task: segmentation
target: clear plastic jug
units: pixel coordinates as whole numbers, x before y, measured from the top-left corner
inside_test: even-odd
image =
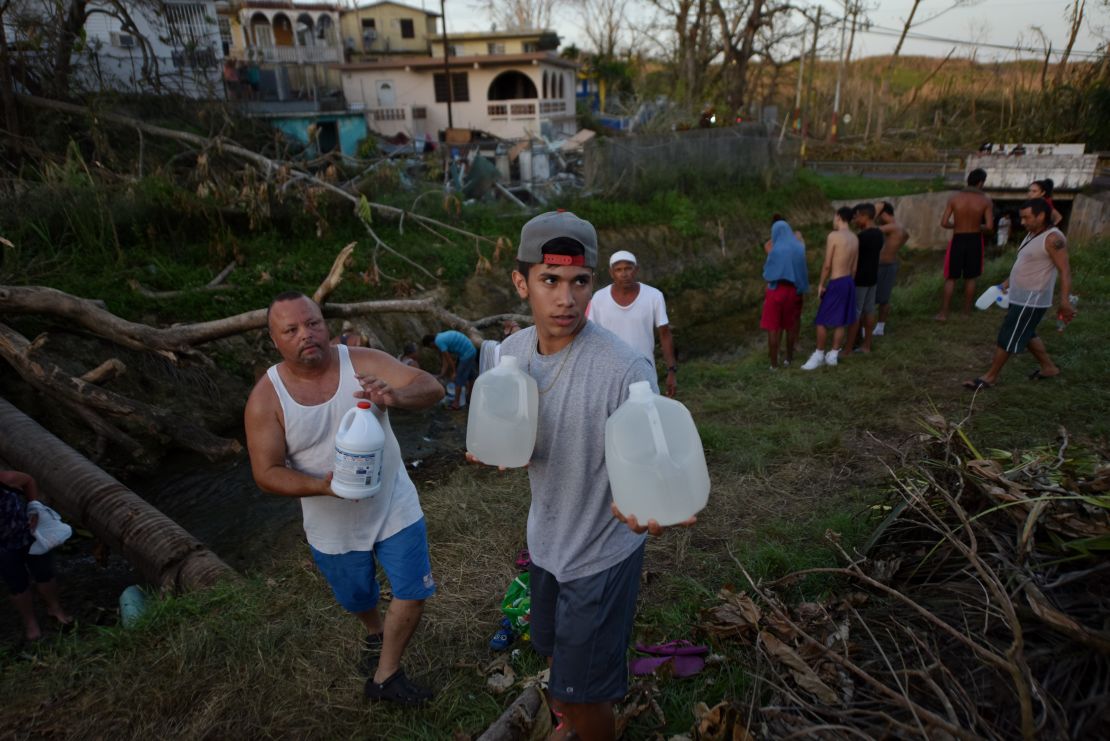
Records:
[[[475,382],[469,408],[466,443],[468,452],[484,463],[508,468],[525,466],[531,459],[536,439],[538,419],[538,390],[535,380],[521,369],[516,357],[502,355],[496,367],[480,375]]]
[[[381,488],[382,463],[385,441],[384,430],[374,414],[371,402],[361,401],[344,415],[335,437],[335,458],[331,488],[336,495],[348,499],[364,499],[375,495]]]
[[[654,394],[649,383],[645,381],[631,384],[629,398],[607,419],[605,439],[606,466],[616,506],[626,515],[634,515],[642,525],[652,518],[664,527],[685,521],[702,509],[707,503],[710,483],[702,445],[690,413],[680,402]]]

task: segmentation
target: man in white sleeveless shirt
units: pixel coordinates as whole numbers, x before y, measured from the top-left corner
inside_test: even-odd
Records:
[[[989,388],[996,383],[1005,364],[1013,355],[1028,349],[1039,365],[1028,375],[1032,379],[1050,379],[1060,374],[1060,369],[1049,356],[1044,343],[1035,330],[1047,310],[1053,306],[1053,296],[1057,275],[1061,281],[1057,315],[1059,321],[1070,322],[1076,312],[1070,302],[1071,280],[1066,239],[1062,232],[1050,223],[1051,208],[1044,199],[1037,198],[1023,202],[1020,211],[1021,223],[1028,232],[1019,250],[1010,274],[1002,286],[1008,293],[1010,303],[998,335],[991,366],[985,374],[962,384],[970,390]]]
[[[388,408],[421,409],[435,405],[445,393],[433,376],[374,349],[331,345],[320,307],[302,293],[279,293],[268,309],[269,332],[282,360],[257,382],[245,407],[245,428],[253,475],[263,491],[301,499],[305,532],[313,557],[332,589],[338,602],[361,621],[368,632],[361,667],[368,676],[365,696],[414,706],[431,698],[432,692],[409,681],[401,668],[401,657],[418,624],[425,599],[435,591],[428,552],[426,529],[415,486],[408,477],[388,416]],[[337,498],[330,486],[334,456],[334,439],[341,417],[362,398],[370,401],[386,435],[380,491],[362,501]],[[379,590],[375,577],[375,562],[382,566],[394,594],[384,620],[377,609]]]

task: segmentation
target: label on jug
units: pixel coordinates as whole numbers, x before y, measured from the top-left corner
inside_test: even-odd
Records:
[[[365,453],[351,453],[336,448],[333,477],[332,482],[341,486],[364,488],[372,488],[377,486],[380,481],[382,450]]]

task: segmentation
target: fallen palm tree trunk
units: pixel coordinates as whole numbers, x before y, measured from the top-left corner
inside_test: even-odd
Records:
[[[164,589],[183,591],[207,587],[223,579],[237,577],[236,572],[190,534],[117,480],[96,466],[6,401],[0,398],[0,456],[14,468],[33,475],[42,490],[46,501],[68,518],[88,529],[99,539],[122,554],[148,582]]]

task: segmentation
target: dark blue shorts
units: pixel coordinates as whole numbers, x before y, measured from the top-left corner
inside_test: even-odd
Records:
[[[1037,337],[1036,328],[1046,313],[1048,308],[1035,308],[1014,304],[1010,304],[999,331],[997,339],[997,345],[1008,353],[1020,353],[1025,351],[1031,339]]]
[[[461,397],[461,389],[467,386],[471,381],[477,377],[477,366],[478,354],[477,353],[464,360],[460,359],[457,364],[454,380],[457,397]]]
[[[350,612],[358,613],[373,609],[378,603],[380,591],[375,572],[375,557],[385,573],[395,598],[406,600],[423,600],[436,592],[431,570],[425,519],[422,519],[375,545],[372,551],[355,551],[333,555],[323,553],[310,546],[314,560],[330,585],[339,604]]]
[[[0,576],[7,586],[12,595],[23,594],[29,587],[31,578],[37,583],[45,583],[54,578],[53,560],[51,552],[39,555],[29,555],[29,546],[13,550],[0,548]]]
[[[548,691],[559,701],[570,703],[599,703],[620,701],[627,692],[627,651],[632,631],[644,552],[643,544],[625,560],[597,574],[561,583],[551,574],[533,564],[530,568],[531,605],[530,628],[532,643],[537,653],[553,658]]]

